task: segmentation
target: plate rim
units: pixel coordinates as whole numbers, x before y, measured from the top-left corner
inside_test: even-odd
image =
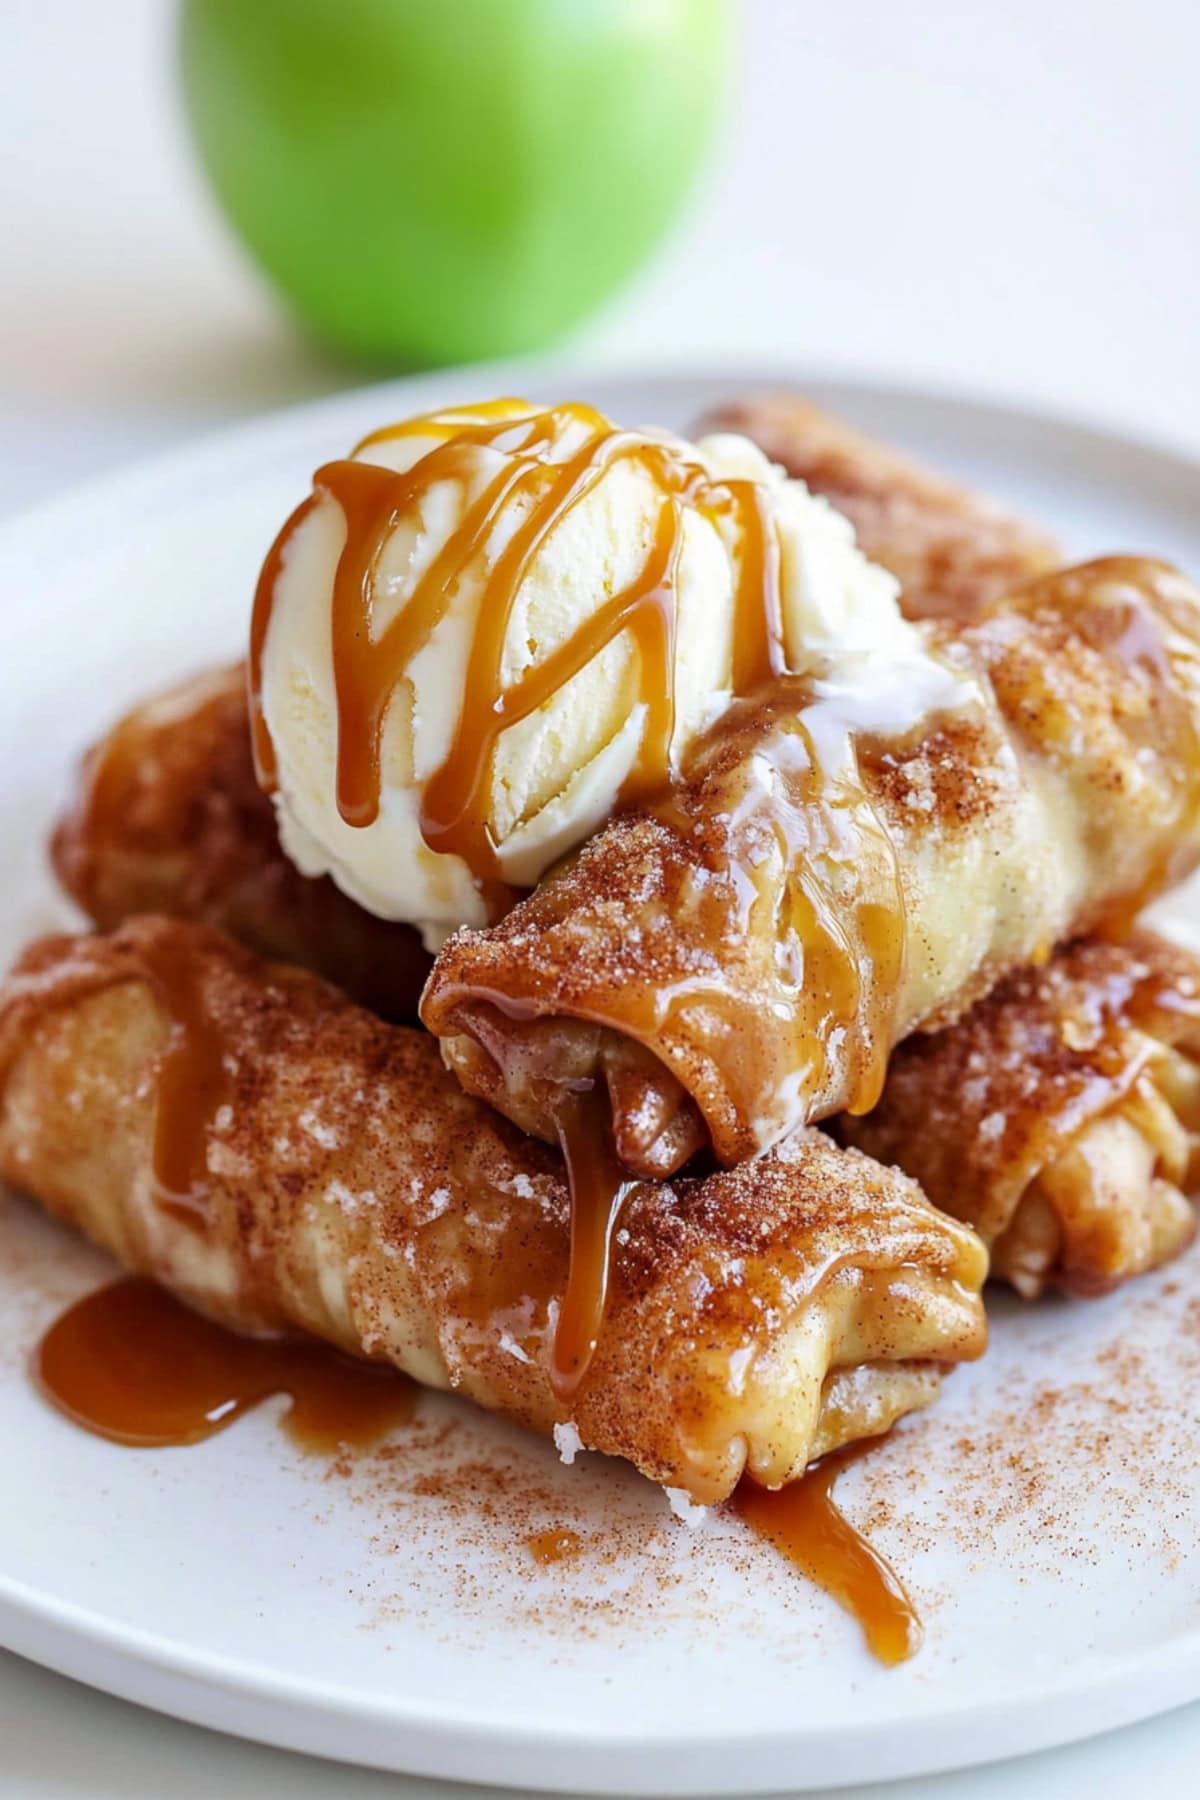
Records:
[[[81,510],[122,504],[145,488],[174,483],[191,468],[201,469],[225,456],[249,454],[289,423],[305,425],[339,417],[361,402],[367,405],[444,385],[500,393],[528,383],[615,386],[693,387],[727,383],[750,391],[791,390],[814,395],[855,394],[902,406],[933,405],[947,414],[983,413],[1012,425],[1069,433],[1170,465],[1176,473],[1200,475],[1200,446],[1111,417],[1038,398],[1004,397],[968,383],[929,380],[799,363],[763,364],[754,358],[728,357],[716,369],[681,359],[679,363],[523,358],[411,373],[272,408],[232,423],[202,431],[168,449],[133,457],[112,470],[86,477],[0,519],[0,561],[21,549],[22,539],[55,529]]]
[[[130,1701],[257,1741],[439,1778],[495,1782],[485,1763],[500,1748],[510,1759],[500,1778],[547,1789],[562,1783],[537,1772],[537,1758],[579,1757],[578,1792],[695,1793],[695,1782],[673,1778],[669,1764],[679,1757],[681,1735],[637,1728],[615,1735],[549,1721],[533,1733],[527,1724],[443,1703],[363,1696],[306,1676],[279,1676],[268,1665],[189,1649],[188,1645],[28,1586],[0,1571],[0,1610],[5,1644],[19,1654]],[[309,434],[354,412],[437,391],[559,385],[693,390],[728,385],[730,389],[794,388],[821,397],[853,396],[955,416],[975,415],[1144,458],[1177,475],[1200,477],[1200,449],[1037,401],[1006,399],[962,386],[732,358],[702,369],[693,363],[595,364],[532,358],[408,375],[276,408],[76,484],[0,521],[0,569],[35,554],[48,537],[115,509],[119,514],[233,461],[241,467],[272,455],[289,425]],[[838,1761],[834,1784],[925,1774],[991,1762],[1013,1754],[1003,1741],[1013,1707],[1030,1708],[1035,1696],[1021,1689],[945,1714],[874,1716],[868,1739],[857,1739],[852,1728],[755,1730],[743,1737],[689,1722],[687,1745],[705,1752],[710,1792],[760,1793],[797,1783],[791,1760],[815,1750]],[[1021,1731],[1021,1753],[1054,1747],[1166,1712],[1200,1693],[1200,1629],[1099,1667],[1093,1658],[1082,1682],[1068,1671],[1036,1690],[1042,1725]],[[1152,1705],[1123,1698],[1132,1668],[1159,1689]],[[268,1709],[257,1723],[216,1716],[224,1702]],[[1103,1705],[1106,1717],[1100,1730],[1083,1712]],[[803,1778],[831,1785],[828,1767]],[[604,1765],[597,1779],[585,1775],[592,1758]],[[886,1766],[877,1758],[880,1735],[887,1738]],[[156,1686],[165,1693],[162,1703],[144,1698]]]
[[[555,1793],[654,1796],[754,1796],[926,1776],[1007,1761],[1092,1738],[1169,1713],[1195,1699],[1200,1643],[1175,1640],[1138,1654],[1138,1676],[1155,1680],[1159,1694],[1151,1708],[1129,1696],[1129,1664],[1115,1657],[1082,1688],[1067,1674],[1037,1687],[1037,1728],[1023,1730],[1019,1751],[1008,1741],[1011,1708],[1029,1695],[996,1694],[952,1713],[874,1718],[869,1736],[854,1722],[802,1734],[788,1727],[705,1734],[689,1719],[686,1747],[704,1754],[707,1773],[700,1787],[679,1765],[681,1737],[656,1729],[602,1737],[552,1721],[534,1730],[497,1715],[369,1699],[301,1677],[280,1678],[263,1664],[205,1656],[139,1627],[123,1627],[77,1603],[47,1599],[20,1582],[0,1574],[0,1619],[17,1619],[18,1632],[5,1649],[127,1702],[254,1742],[398,1773]],[[43,1633],[69,1632],[67,1653],[44,1654]],[[572,1756],[584,1773],[567,1789],[555,1771]],[[798,1779],[794,1760],[802,1751],[815,1766]],[[1101,1727],[1084,1714],[1102,1704],[1106,1713]],[[224,1710],[258,1707],[252,1722]],[[499,1778],[491,1762],[498,1752],[508,1760]],[[110,1659],[99,1679],[98,1657]]]

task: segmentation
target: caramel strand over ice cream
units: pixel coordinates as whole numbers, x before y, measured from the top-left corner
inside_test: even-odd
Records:
[[[695,446],[661,432],[621,430],[589,406],[502,400],[414,418],[370,435],[348,459],[326,464],[268,555],[257,590],[251,635],[250,678],[259,779],[275,793],[284,845],[305,874],[326,873],[374,913],[419,924],[432,948],[458,924],[483,924],[620,808],[662,791],[675,777],[687,748],[730,703],[832,646],[904,650],[911,636],[896,607],[896,581],[860,556],[849,524],[739,437],[712,437]]]

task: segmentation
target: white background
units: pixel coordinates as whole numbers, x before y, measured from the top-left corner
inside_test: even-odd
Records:
[[[1200,7],[1181,0],[748,0],[747,41],[731,128],[683,225],[650,269],[579,336],[587,359],[718,364],[722,350],[842,371],[882,372],[1052,403],[1200,443]],[[237,417],[365,378],[321,356],[291,330],[225,233],[187,154],[174,88],[168,0],[0,0],[0,506],[14,506],[92,471]]]
[[[747,41],[729,130],[686,220],[649,270],[577,337],[585,360],[719,368],[723,357],[908,378],[1057,406],[1200,449],[1200,8],[1191,0],[928,0],[747,0]],[[0,511],[19,507],[92,473],[251,413],[370,378],[321,354],[290,328],[224,232],[187,155],[172,81],[172,8],[155,0],[0,0]],[[416,1785],[282,1757],[164,1722],[0,1657],[0,1795],[5,1800],[152,1800],[404,1796]],[[989,1771],[889,1788],[896,1800],[978,1800],[1142,1794],[1193,1800],[1200,1770],[1200,1708],[1087,1746]],[[8,1446],[8,1479],[19,1478],[19,1446]]]

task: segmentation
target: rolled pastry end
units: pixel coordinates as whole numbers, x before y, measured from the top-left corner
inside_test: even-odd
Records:
[[[441,1039],[443,1059],[467,1092],[491,1103],[531,1135],[554,1141],[554,1118],[562,1093],[598,1084],[608,1093],[617,1153],[623,1166],[641,1179],[658,1180],[672,1175],[709,1144],[709,1134],[700,1110],[678,1077],[650,1051],[612,1029],[583,1021],[548,1018],[512,1019],[490,1001],[467,998],[452,1014],[459,1030]]]
[[[1200,1084],[1200,1065],[1169,1049],[1157,1056],[1114,1110],[1089,1122],[1035,1177],[1021,1197],[1010,1224],[992,1246],[992,1272],[1027,1298],[1037,1298],[1051,1285],[1082,1296],[1101,1296],[1133,1277],[1164,1265],[1185,1250],[1197,1233],[1196,1213],[1187,1195],[1196,1193],[1197,1155],[1200,1145],[1200,1105],[1189,1116],[1173,1107],[1159,1083],[1159,1062],[1185,1067]]]
[[[933,1400],[944,1368],[983,1353],[987,1331],[979,1297],[988,1267],[978,1236],[931,1209],[916,1184],[859,1156],[840,1151],[825,1134],[809,1128],[756,1161],[691,1182],[638,1189],[627,1207],[608,1318],[576,1417],[584,1443],[600,1446],[634,1436],[662,1447],[662,1460],[648,1472],[708,1503],[726,1496],[744,1472],[767,1488],[795,1479],[811,1460],[853,1440],[886,1431],[900,1416]],[[624,1365],[653,1370],[653,1381],[625,1379]]]
[[[839,1136],[912,1172],[939,1206],[972,1224],[991,1246],[992,1272],[1032,1300],[1052,1286],[1081,1296],[1099,1295],[1174,1258],[1197,1232],[1192,1200],[1200,1191],[1200,957],[1143,932],[1127,944],[1080,942],[1061,951],[1045,968],[1014,976],[951,1029],[907,1043],[896,1053],[880,1107],[866,1119],[840,1121]]]

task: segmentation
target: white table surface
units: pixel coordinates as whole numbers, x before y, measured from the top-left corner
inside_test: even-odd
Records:
[[[746,46],[732,126],[688,217],[651,268],[577,337],[585,360],[719,367],[723,356],[919,380],[1065,408],[1200,450],[1200,10],[1192,0],[930,0],[918,10],[886,0],[748,0]],[[83,477],[253,413],[371,378],[318,351],[290,328],[225,234],[189,160],[171,82],[171,6],[160,0],[0,0],[0,512],[22,507]],[[0,1654],[0,1800],[244,1800],[413,1796],[431,1785],[301,1760],[158,1719]],[[981,1771],[848,1793],[912,1800],[1070,1800],[1153,1792],[1158,1800],[1194,1800],[1200,1768],[1200,1706],[1086,1745]],[[10,1445],[6,1479],[19,1479],[19,1449]]]

